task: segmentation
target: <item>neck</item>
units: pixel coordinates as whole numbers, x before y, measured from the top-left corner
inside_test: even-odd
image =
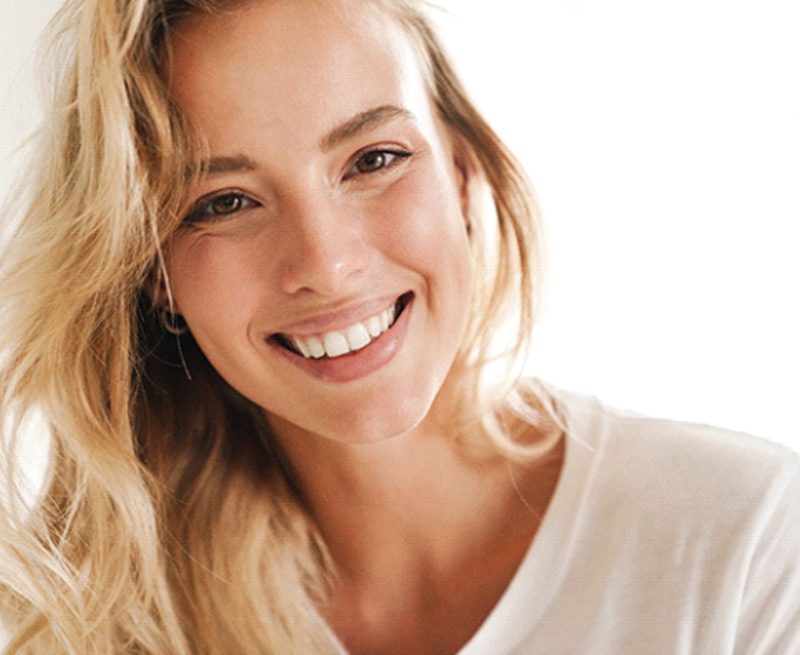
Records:
[[[526,495],[535,494],[530,480],[541,486],[542,476],[530,476],[530,468],[514,467],[498,456],[475,459],[465,458],[454,438],[431,418],[407,433],[375,443],[351,444],[332,441],[271,417],[270,423],[290,462],[299,486],[343,577],[354,586],[386,585],[388,580],[446,577],[446,571],[473,559],[479,553],[491,549],[500,534],[510,537],[501,527],[519,524],[520,534],[530,536],[531,502],[521,497],[520,490]]]

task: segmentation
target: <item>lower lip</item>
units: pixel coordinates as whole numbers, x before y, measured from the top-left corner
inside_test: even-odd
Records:
[[[324,380],[334,382],[348,382],[362,378],[381,368],[390,362],[400,349],[407,331],[414,302],[413,297],[390,329],[382,334],[360,350],[334,358],[308,359],[296,354],[277,344],[267,341],[268,345],[273,348],[295,365],[315,377]]]

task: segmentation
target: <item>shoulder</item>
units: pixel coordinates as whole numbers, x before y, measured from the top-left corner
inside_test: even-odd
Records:
[[[593,398],[556,391],[555,397],[566,432],[566,456],[550,526],[557,553],[568,553],[558,599],[568,607],[592,608],[601,605],[613,608],[611,621],[633,641],[661,637],[669,644],[677,638],[676,625],[692,635],[691,651],[735,654],[800,652],[800,483],[800,458],[793,451],[770,441],[724,429],[638,415],[610,408]],[[616,648],[602,652],[637,652],[633,647]],[[556,569],[559,560],[554,557],[547,562]],[[638,616],[635,626],[625,617]]]
[[[776,512],[793,512],[800,520],[800,456],[788,448],[764,439],[721,428],[644,416],[608,407],[593,398],[561,392],[558,397],[567,422],[568,450],[587,458],[587,473],[591,470],[591,504],[606,514],[619,516],[620,520],[645,519],[664,522],[669,525],[691,527],[698,533],[757,538]]]
[[[769,490],[779,491],[800,475],[800,455],[786,447],[762,438],[718,427],[645,416],[607,406],[595,398],[560,392],[559,402],[565,413],[569,437],[577,447],[589,449],[597,466],[601,466],[618,479],[654,483],[670,481],[681,486],[671,489],[674,493],[718,490],[721,495],[732,491],[734,496],[763,493]]]

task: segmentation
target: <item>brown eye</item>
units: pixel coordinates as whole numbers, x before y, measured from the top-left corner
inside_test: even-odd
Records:
[[[232,193],[216,197],[211,202],[209,207],[212,213],[219,215],[223,215],[233,213],[241,209],[243,203],[241,195]]]
[[[349,178],[354,176],[374,174],[390,169],[413,154],[407,151],[401,150],[378,149],[365,152],[359,156],[352,166],[345,178]]]
[[[208,223],[225,219],[253,207],[259,206],[257,202],[241,192],[237,191],[227,191],[201,202],[191,210],[184,220],[188,223]]]
[[[381,151],[373,151],[365,154],[356,162],[356,169],[361,173],[370,173],[385,167],[386,163],[386,154]]]

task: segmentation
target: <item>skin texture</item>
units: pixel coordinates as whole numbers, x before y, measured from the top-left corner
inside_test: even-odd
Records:
[[[560,450],[551,461],[522,468],[496,458],[468,463],[437,416],[437,400],[463,335],[469,309],[471,264],[464,218],[470,180],[469,156],[454,144],[431,107],[414,51],[399,26],[367,5],[299,0],[291,2],[257,2],[230,13],[185,18],[173,40],[170,73],[173,96],[206,140],[222,171],[203,178],[186,201],[187,212],[204,220],[188,220],[167,246],[167,266],[176,306],[211,363],[234,388],[261,407],[294,468],[300,486],[342,575],[322,614],[353,654],[401,653],[418,654],[455,652],[475,631],[504,590],[535,533],[559,476]],[[393,357],[369,373],[343,383],[310,373],[264,338],[299,322],[331,316],[332,326],[349,324],[365,304],[385,302],[409,291],[415,295]],[[387,105],[407,112],[382,120],[323,147],[326,135],[359,114]],[[412,153],[373,173],[358,170],[365,151],[388,149]],[[229,194],[214,206],[238,210],[222,216],[209,216],[209,197]]]
[[[448,372],[465,327],[470,294],[470,262],[459,188],[463,181],[444,130],[435,122],[410,46],[394,26],[378,19],[362,20],[364,30],[344,25],[340,14],[315,3],[283,3],[276,6],[258,5],[224,18],[225,28],[215,26],[222,19],[197,17],[184,26],[176,45],[172,73],[175,97],[208,140],[213,157],[248,157],[255,169],[210,176],[192,192],[193,199],[234,188],[243,191],[258,204],[221,220],[207,221],[181,230],[169,248],[169,270],[175,301],[208,359],[230,384],[269,413],[308,432],[339,441],[366,442],[408,432],[425,417]],[[313,378],[265,342],[264,337],[289,325],[384,297],[393,299],[410,290],[416,295],[401,355],[373,374],[344,384]],[[318,143],[327,132],[361,112],[389,105],[407,109],[415,118],[399,117],[322,151]],[[399,148],[413,154],[374,174],[351,174],[355,157],[373,147]]]

